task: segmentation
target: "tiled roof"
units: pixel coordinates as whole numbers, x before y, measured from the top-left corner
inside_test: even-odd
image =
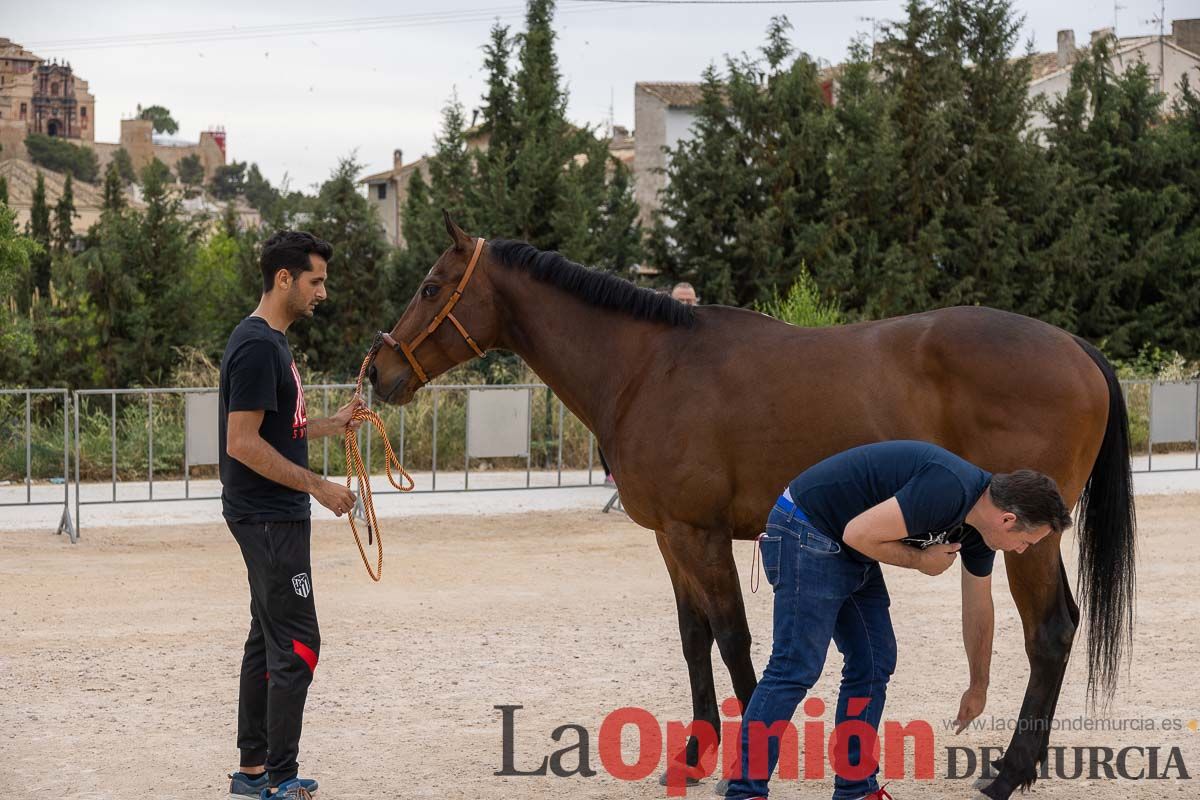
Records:
[[[1060,68],[1058,64],[1058,55],[1056,51],[1051,53],[1041,53],[1033,54],[1029,59],[1031,73],[1031,80],[1035,81],[1052,73],[1057,72]]]
[[[411,172],[412,170],[420,167],[426,162],[428,157],[423,157],[415,161],[404,164],[398,169],[391,169],[363,177],[359,181],[360,184],[380,183],[389,181],[404,173]]]
[[[638,82],[636,86],[658,98],[671,107],[687,108],[699,106],[702,100],[702,84],[698,83],[670,82]]]
[[[1030,56],[1031,81],[1038,81],[1063,69],[1059,66],[1057,51],[1045,53],[1036,53]],[[1158,41],[1158,35],[1141,35],[1137,36],[1121,37],[1117,40],[1117,46],[1113,54],[1117,55]],[[1164,35],[1163,42],[1175,46],[1174,36]],[[1088,50],[1086,45],[1077,49],[1071,63],[1075,62],[1078,58],[1078,53]]]

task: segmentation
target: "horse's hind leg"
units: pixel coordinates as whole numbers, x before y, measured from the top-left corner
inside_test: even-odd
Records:
[[[657,540],[672,579],[677,604],[681,637],[691,685],[694,719],[708,723],[719,738],[720,724],[711,660],[712,645],[715,640],[729,671],[735,695],[744,708],[748,704],[757,680],[750,657],[750,636],[729,534],[688,529],[657,533]],[[699,745],[696,737],[690,737],[686,752],[687,765],[694,766],[699,762]]]
[[[1008,798],[1015,789],[1028,787],[1036,779],[1038,762],[1045,757],[1051,724],[1079,619],[1079,611],[1072,597],[1059,550],[1060,535],[1052,535],[1020,555],[1006,554],[1006,564],[1011,592],[1022,619],[1026,649],[1031,671],[1016,730],[1002,760],[998,777],[983,790],[984,794],[997,800]]]

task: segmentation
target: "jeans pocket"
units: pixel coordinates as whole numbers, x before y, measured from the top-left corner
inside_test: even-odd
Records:
[[[763,569],[768,582],[773,588],[778,586],[779,582],[782,545],[782,539],[780,535],[768,532],[762,535],[758,540],[762,561]]]
[[[840,553],[842,548],[840,543],[826,536],[810,526],[805,526],[802,549],[816,555],[834,555]]]

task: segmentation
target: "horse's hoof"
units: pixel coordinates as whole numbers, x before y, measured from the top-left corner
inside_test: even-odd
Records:
[[[692,787],[698,785],[702,780],[691,777],[686,778],[686,787]],[[668,774],[665,770],[660,776],[659,783],[662,786],[668,786]]]
[[[985,790],[996,783],[997,778],[993,777],[981,777],[976,779],[972,785],[975,793],[971,796],[976,800],[995,800],[994,796],[986,793]],[[1010,795],[999,795],[1002,797],[1007,797]]]
[[[728,779],[722,778],[714,785],[714,794],[723,798],[726,794],[728,789],[729,783]]]

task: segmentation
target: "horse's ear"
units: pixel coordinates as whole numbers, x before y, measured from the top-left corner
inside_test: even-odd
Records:
[[[453,241],[455,249],[461,252],[467,252],[471,246],[472,238],[457,225],[447,210],[443,209],[443,214],[446,230]]]

